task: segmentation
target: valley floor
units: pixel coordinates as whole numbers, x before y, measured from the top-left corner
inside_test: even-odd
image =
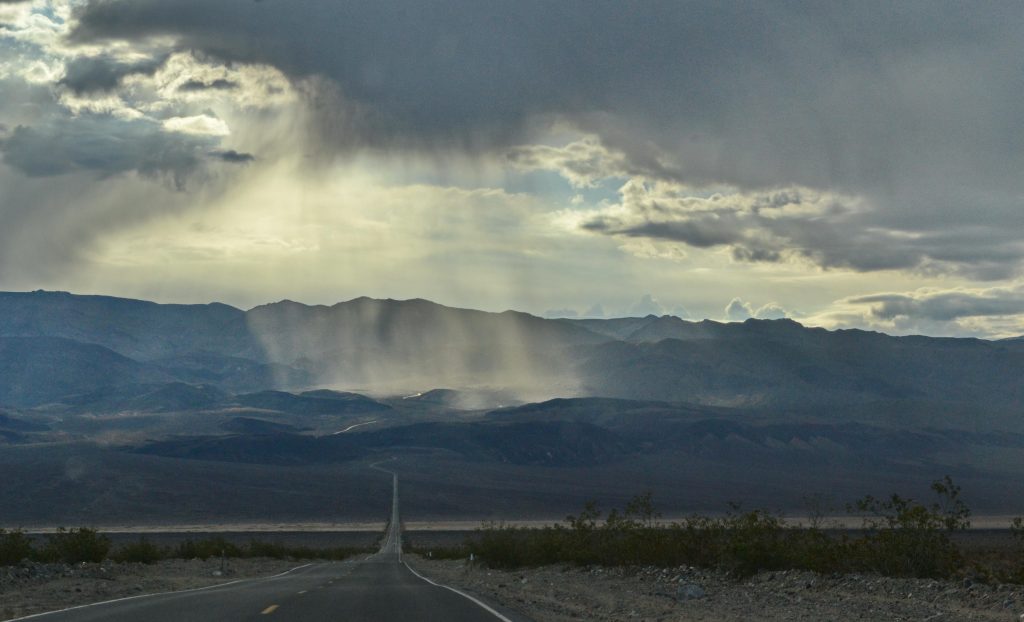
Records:
[[[988,585],[967,580],[947,581],[887,578],[869,575],[822,575],[800,571],[765,572],[738,582],[722,573],[689,568],[581,568],[560,566],[504,571],[489,569],[464,561],[432,561],[408,554],[405,559],[418,571],[434,580],[478,594],[540,622],[564,622],[582,620],[605,622],[628,620],[669,622],[680,621],[817,620],[989,621],[1018,622],[1024,618],[1024,585]],[[228,559],[225,573],[219,576],[220,560],[167,560],[152,565],[111,563],[75,565],[27,563],[21,566],[0,568],[0,616],[1,620],[88,603],[166,591],[201,587],[243,578],[270,576],[297,566],[297,562],[265,559]]]
[[[437,581],[473,592],[531,617],[538,622],[565,622],[585,619],[596,622],[631,620],[667,622],[684,621],[815,620],[959,621],[964,620],[1018,622],[1024,619],[1024,585],[987,585],[966,580],[952,581],[889,578],[866,575],[844,575],[826,576],[800,571],[763,572],[747,580],[735,581],[724,574],[683,567],[671,569],[547,567],[509,571],[491,570],[465,561],[431,561],[409,555],[405,559],[419,571]]]
[[[241,579],[269,576],[294,568],[304,562],[269,559],[228,559],[222,573],[220,559],[198,560],[175,560],[161,561],[153,565],[105,562],[101,564],[46,564],[26,562],[18,566],[0,567],[0,620],[4,620],[91,603],[162,592],[199,588]]]

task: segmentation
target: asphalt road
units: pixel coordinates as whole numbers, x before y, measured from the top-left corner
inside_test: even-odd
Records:
[[[397,476],[392,474],[393,493],[392,512],[387,534],[379,551],[374,555],[344,562],[309,564],[271,578],[238,581],[202,589],[137,597],[22,618],[50,622],[207,622],[249,621],[270,622],[362,621],[439,622],[526,622],[524,617],[503,611],[452,588],[436,584],[415,573],[401,560],[401,529]]]

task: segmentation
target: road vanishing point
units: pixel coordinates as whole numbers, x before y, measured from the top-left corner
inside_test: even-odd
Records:
[[[380,467],[379,463],[372,468],[391,474],[393,491],[391,514],[386,535],[378,552],[369,556],[337,562],[307,564],[278,575],[260,579],[240,580],[198,589],[133,597],[18,618],[43,622],[321,622],[389,622],[530,622],[517,613],[505,611],[474,596],[434,582],[413,570],[402,558],[402,540],[397,475]]]

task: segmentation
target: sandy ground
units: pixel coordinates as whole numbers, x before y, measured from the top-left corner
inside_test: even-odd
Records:
[[[0,567],[0,620],[4,620],[73,606],[138,595],[202,587],[239,579],[269,576],[295,568],[303,563],[269,559],[228,559],[224,573],[220,575],[221,560],[167,560],[152,565],[115,563],[67,565],[59,564],[27,564],[11,567]]]
[[[689,568],[661,569],[647,567],[622,569],[547,567],[509,572],[489,569],[463,561],[430,561],[410,555],[405,559],[419,571],[432,579],[478,594],[533,618],[536,622],[593,621],[703,621],[798,620],[815,621],[834,620],[925,621],[940,622],[965,620],[1013,622],[1024,621],[1024,586],[991,586],[965,581],[940,581],[886,578],[866,575],[824,576],[802,571],[765,572],[739,582],[723,574]]]

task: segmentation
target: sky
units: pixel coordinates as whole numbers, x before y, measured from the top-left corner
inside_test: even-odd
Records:
[[[54,289],[178,302],[221,301],[244,308],[282,299],[325,305],[361,296],[429,299],[448,305],[491,310],[517,309],[553,318],[672,314],[688,319],[792,318],[810,326],[866,328],[896,334],[1002,337],[1024,334],[1024,14],[1019,2],[715,2],[400,0],[348,3],[329,0],[0,0],[0,290]]]

